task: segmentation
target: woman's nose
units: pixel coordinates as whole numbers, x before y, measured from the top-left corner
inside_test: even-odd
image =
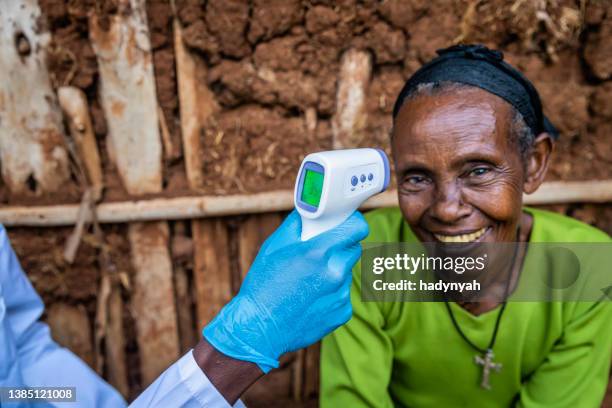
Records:
[[[438,188],[432,205],[430,208],[430,212],[431,216],[441,223],[448,224],[453,224],[470,215],[471,211],[469,206],[464,203],[460,187],[455,183],[446,183]]]

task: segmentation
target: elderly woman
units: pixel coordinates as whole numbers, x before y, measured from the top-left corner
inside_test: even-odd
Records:
[[[433,407],[467,406],[472,407],[595,407],[601,404],[607,383],[612,347],[612,304],[608,302],[514,302],[496,301],[460,302],[361,302],[360,264],[354,270],[352,297],[354,313],[352,320],[324,340],[322,349],[321,406],[326,407],[394,406]],[[504,61],[501,53],[479,46],[457,46],[439,52],[440,56],[423,67],[407,81],[396,102],[393,114],[392,146],[397,179],[400,208],[376,210],[366,215],[371,230],[367,242],[611,242],[605,233],[563,215],[522,207],[522,196],[536,191],[545,177],[556,132],[544,116],[537,91],[525,77]],[[520,277],[524,251],[518,257],[510,283],[513,288]]]

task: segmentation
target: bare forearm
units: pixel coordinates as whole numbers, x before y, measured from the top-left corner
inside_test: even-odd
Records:
[[[234,359],[225,355],[216,349],[203,338],[196,346],[192,352],[196,362],[215,387],[230,405],[233,405],[248,388],[253,383],[264,374],[256,364],[240,360]]]

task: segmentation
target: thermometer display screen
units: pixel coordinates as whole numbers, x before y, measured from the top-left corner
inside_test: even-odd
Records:
[[[308,169],[306,169],[305,172],[301,198],[302,201],[314,207],[318,207],[321,198],[322,190],[323,186],[324,174],[319,172]]]

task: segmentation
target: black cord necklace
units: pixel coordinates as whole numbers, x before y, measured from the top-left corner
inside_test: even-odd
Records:
[[[481,387],[488,390],[491,389],[489,378],[492,369],[498,372],[502,369],[502,364],[493,361],[494,356],[493,349],[499,329],[502,316],[506,308],[512,274],[516,263],[518,252],[520,236],[520,226],[517,232],[517,243],[515,248],[511,265],[509,270],[509,274],[505,289],[502,305],[497,315],[496,321],[491,339],[486,349],[481,348],[472,342],[461,329],[453,313],[450,305],[447,299],[444,300],[446,308],[456,330],[467,344],[479,352],[481,354],[475,356],[474,360],[476,364],[482,366],[482,374]]]

